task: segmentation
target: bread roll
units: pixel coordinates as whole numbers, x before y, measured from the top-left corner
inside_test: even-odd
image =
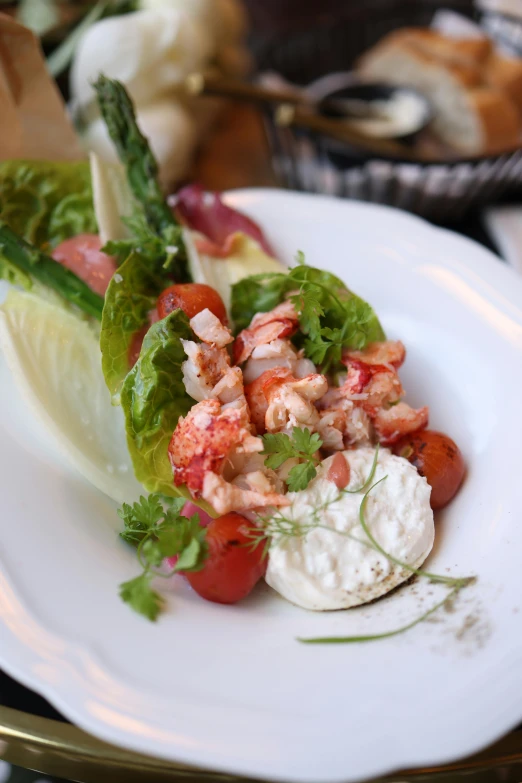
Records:
[[[471,60],[436,56],[421,42],[436,41],[443,37],[438,34],[431,35],[431,31],[408,28],[389,35],[362,57],[358,65],[359,73],[364,79],[412,87],[426,95],[434,109],[433,129],[440,139],[463,154],[468,155],[491,154],[515,147],[519,139],[521,122],[517,108],[509,96],[498,89],[484,85],[484,65],[471,64]],[[463,40],[446,40],[449,47],[462,44]],[[439,54],[445,47],[439,46]]]
[[[480,68],[488,58],[493,50],[491,40],[484,36],[473,38],[457,38],[446,36],[434,30],[427,28],[405,28],[407,40],[426,54],[449,63],[459,63],[463,65],[475,66]]]
[[[522,60],[518,58],[508,58],[493,52],[487,62],[484,71],[484,78],[487,84],[500,90],[507,94],[515,104],[521,113],[522,111]]]

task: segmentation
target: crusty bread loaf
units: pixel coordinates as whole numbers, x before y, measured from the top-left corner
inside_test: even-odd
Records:
[[[484,72],[484,78],[487,84],[500,90],[509,96],[516,105],[521,113],[522,111],[522,60],[518,58],[507,57],[494,53],[488,59],[485,65]]]
[[[458,128],[452,139],[451,131],[439,129],[439,135],[457,149],[474,154],[498,154],[516,148],[520,141],[520,115],[515,105],[503,92],[487,87],[480,87],[467,91],[467,110],[469,126],[469,141],[463,145],[464,138],[462,133]]]
[[[417,37],[419,31],[413,27],[392,33],[384,38],[375,46],[360,58],[356,65],[359,74],[366,79],[381,80],[392,83],[401,83],[395,71],[396,66],[401,70],[400,78],[404,77],[402,71],[418,68],[429,68],[432,72],[432,78],[438,74],[442,79],[446,72],[450,73],[461,87],[470,87],[479,86],[482,82],[481,68],[474,64],[456,59],[451,62],[436,57],[423,46],[421,40]]]
[[[491,53],[491,47],[461,48],[463,43],[473,43],[469,40],[443,38],[440,34],[414,28],[407,28],[388,35],[361,58],[357,67],[363,79],[413,87],[427,96],[434,108],[433,129],[440,139],[463,154],[474,155],[494,153],[515,147],[520,136],[521,120],[517,108],[507,91],[488,85],[484,73],[496,56]],[[506,74],[495,61],[496,69],[491,79],[508,81]],[[451,56],[452,47],[457,51],[455,56]]]
[[[404,28],[406,39],[414,46],[420,49],[426,54],[446,62],[478,67],[479,68],[484,64],[494,49],[491,40],[484,36],[473,38],[459,38],[449,37],[429,28]]]

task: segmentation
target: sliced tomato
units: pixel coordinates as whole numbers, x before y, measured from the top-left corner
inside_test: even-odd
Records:
[[[104,296],[110,281],[116,269],[116,263],[114,259],[101,251],[102,244],[99,236],[92,234],[82,234],[61,242],[52,253],[53,258],[74,273],[99,295]]]
[[[206,538],[209,548],[209,555],[201,571],[185,573],[185,577],[199,595],[209,601],[226,604],[236,603],[248,595],[266,571],[267,561],[264,545],[261,541],[255,547],[250,532],[252,526],[246,518],[234,511],[211,521],[208,525]]]
[[[216,290],[210,286],[198,283],[174,284],[164,290],[158,298],[157,307],[160,318],[164,318],[175,309],[182,309],[190,319],[203,310],[208,309],[224,324],[227,320],[226,310],[222,299]]]

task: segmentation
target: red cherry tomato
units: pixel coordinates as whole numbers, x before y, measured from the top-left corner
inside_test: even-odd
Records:
[[[162,292],[158,298],[157,307],[160,318],[162,319],[175,309],[181,308],[190,319],[203,310],[208,308],[221,322],[226,323],[227,319],[225,306],[218,292],[210,286],[197,283],[189,283],[185,284],[176,284],[169,287]]]
[[[267,563],[263,541],[253,548],[249,530],[251,526],[247,519],[237,513],[232,512],[211,521],[207,528],[206,540],[209,547],[209,555],[201,571],[187,572],[184,576],[199,595],[209,601],[226,604],[235,603],[248,595],[265,572]]]
[[[116,270],[116,264],[113,258],[100,251],[102,244],[99,235],[89,234],[82,234],[63,241],[55,248],[52,254],[53,258],[74,273],[88,285],[97,294],[104,296],[111,278]]]
[[[454,496],[458,490],[464,478],[466,469],[462,454],[454,441],[445,434],[429,430],[425,430],[404,437],[393,448],[394,453],[407,459],[416,467],[420,475],[425,477],[432,490],[430,501],[432,509],[436,510],[446,505]]]

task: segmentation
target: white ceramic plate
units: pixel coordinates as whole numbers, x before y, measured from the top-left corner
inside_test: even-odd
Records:
[[[59,457],[20,404],[4,370],[1,378],[0,417],[0,663],[9,673],[46,696],[75,723],[108,741],[169,759],[240,774],[291,781],[355,781],[403,767],[442,763],[475,751],[514,726],[522,717],[522,569],[519,562],[522,549],[520,457],[522,365],[522,281],[487,251],[469,241],[390,208],[275,191],[247,190],[228,194],[227,201],[258,220],[283,259],[291,261],[297,249],[303,249],[309,263],[332,270],[375,306],[390,337],[404,339],[409,355],[402,376],[412,404],[429,403],[432,426],[447,431],[461,444],[470,472],[459,496],[437,522],[437,543],[429,562],[431,571],[478,576],[478,583],[464,592],[451,613],[443,611],[407,634],[383,641],[353,646],[302,646],[296,636],[371,633],[393,628],[412,619],[443,595],[442,589],[420,581],[373,605],[346,612],[315,614],[293,607],[264,587],[239,606],[225,607],[203,602],[178,579],[170,585],[169,610],[155,626],[133,613],[118,599],[117,584],[136,574],[135,554],[117,538],[119,523],[114,504],[77,477]]]

